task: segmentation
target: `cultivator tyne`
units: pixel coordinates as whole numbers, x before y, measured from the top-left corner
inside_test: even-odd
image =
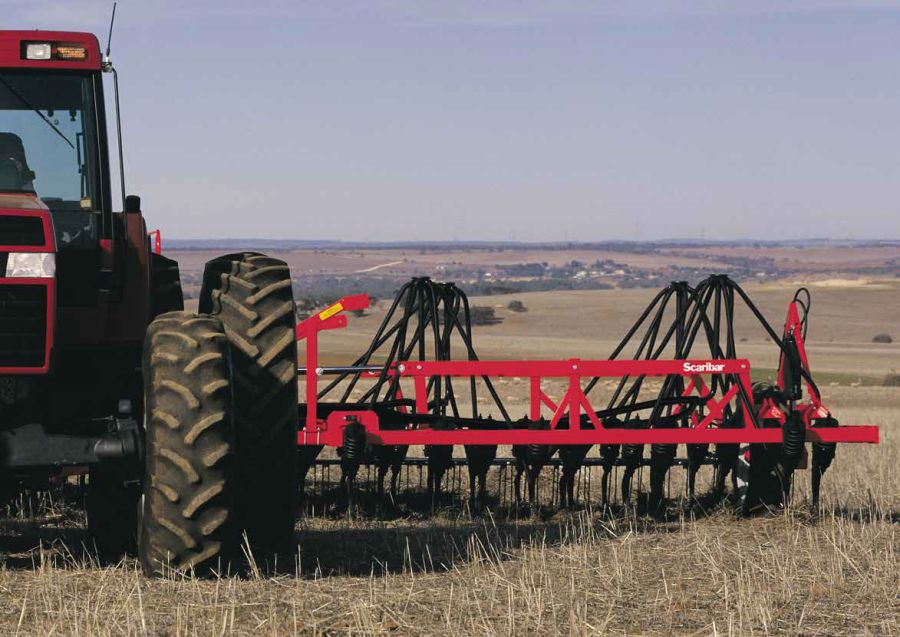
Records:
[[[659,513],[671,499],[671,468],[684,467],[687,502],[694,502],[698,470],[711,465],[714,485],[707,497],[723,499],[730,473],[733,494],[747,512],[762,506],[782,506],[788,503],[795,470],[811,468],[811,500],[818,507],[820,479],[833,460],[837,442],[878,442],[877,426],[841,426],[821,401],[805,349],[810,297],[802,287],[790,301],[783,331],[776,332],[742,289],[726,276],[715,275],[694,286],[678,281],[659,291],[606,360],[479,360],[473,344],[473,328],[467,296],[455,285],[417,277],[401,287],[366,351],[348,366],[318,366],[318,332],[347,326],[345,311],[367,308],[367,295],[349,296],[297,325],[296,336],[303,342],[306,403],[300,406],[300,472],[318,493],[349,504],[356,494],[361,466],[378,504],[419,499],[432,507],[450,497],[461,499],[462,472],[468,473],[468,503],[474,511],[493,502],[521,504],[523,477],[529,506],[538,504],[541,488],[550,486],[550,504],[568,508],[580,501],[610,507],[634,502]],[[778,359],[777,375],[770,383],[752,382],[749,361],[737,356],[735,318],[738,310],[751,314],[775,345]],[[646,496],[634,496],[644,491],[644,467],[650,479]],[[677,458],[678,445],[685,445],[686,456]],[[463,447],[463,456],[454,456],[455,446]],[[541,473],[547,468],[552,474],[552,483]],[[341,476],[332,482],[332,469]]]

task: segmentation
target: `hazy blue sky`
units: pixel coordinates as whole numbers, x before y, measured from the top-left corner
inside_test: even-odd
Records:
[[[128,189],[143,196],[146,216],[170,238],[241,237],[371,240],[450,239],[587,240],[681,237],[733,238],[866,237],[900,239],[900,3],[856,1],[591,2],[584,0],[204,1],[128,1],[120,2],[112,53],[122,84]],[[105,35],[111,1],[2,1],[5,28],[81,28]]]

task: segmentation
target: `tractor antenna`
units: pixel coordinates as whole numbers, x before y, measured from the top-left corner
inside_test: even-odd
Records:
[[[125,207],[126,190],[125,185],[123,148],[120,109],[118,78],[117,73],[111,62],[110,58],[111,42],[116,12],[117,2],[113,2],[113,5],[108,36],[107,45],[104,58],[102,62],[102,70],[105,72],[111,72],[113,76],[113,80],[115,97],[115,108],[117,136],[119,159],[119,172],[123,211]]]
[[[114,2],[113,5],[108,36],[107,45],[105,53],[104,64],[109,66],[110,62],[111,39],[112,37],[116,10],[117,2]]]

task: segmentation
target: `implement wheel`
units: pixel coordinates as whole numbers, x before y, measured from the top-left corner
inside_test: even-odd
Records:
[[[182,312],[162,314],[151,323],[146,336],[143,365],[145,389],[146,467],[138,544],[140,560],[146,575],[159,576],[171,571],[192,571],[198,575],[227,570],[230,559],[236,554],[240,536],[234,513],[236,475],[234,459],[234,432],[228,344],[221,323],[215,318]]]
[[[295,507],[298,491],[297,459],[298,393],[296,372],[297,356],[295,329],[295,310],[289,268],[283,261],[256,253],[239,253],[221,257],[206,264],[199,309],[221,319],[231,348],[234,385],[237,448],[240,477],[237,498],[239,520],[246,531],[253,558],[266,568],[283,570],[292,566],[296,550],[295,529]]]

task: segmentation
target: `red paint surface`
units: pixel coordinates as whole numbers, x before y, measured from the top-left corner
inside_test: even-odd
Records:
[[[79,32],[49,31],[32,30],[34,31],[12,30],[8,31],[0,31],[0,67],[55,69],[72,70],[94,70],[99,71],[101,67],[101,57],[100,48],[97,38],[92,34]],[[80,46],[87,50],[87,58],[83,60],[23,60],[23,43],[49,43],[53,45]]]

